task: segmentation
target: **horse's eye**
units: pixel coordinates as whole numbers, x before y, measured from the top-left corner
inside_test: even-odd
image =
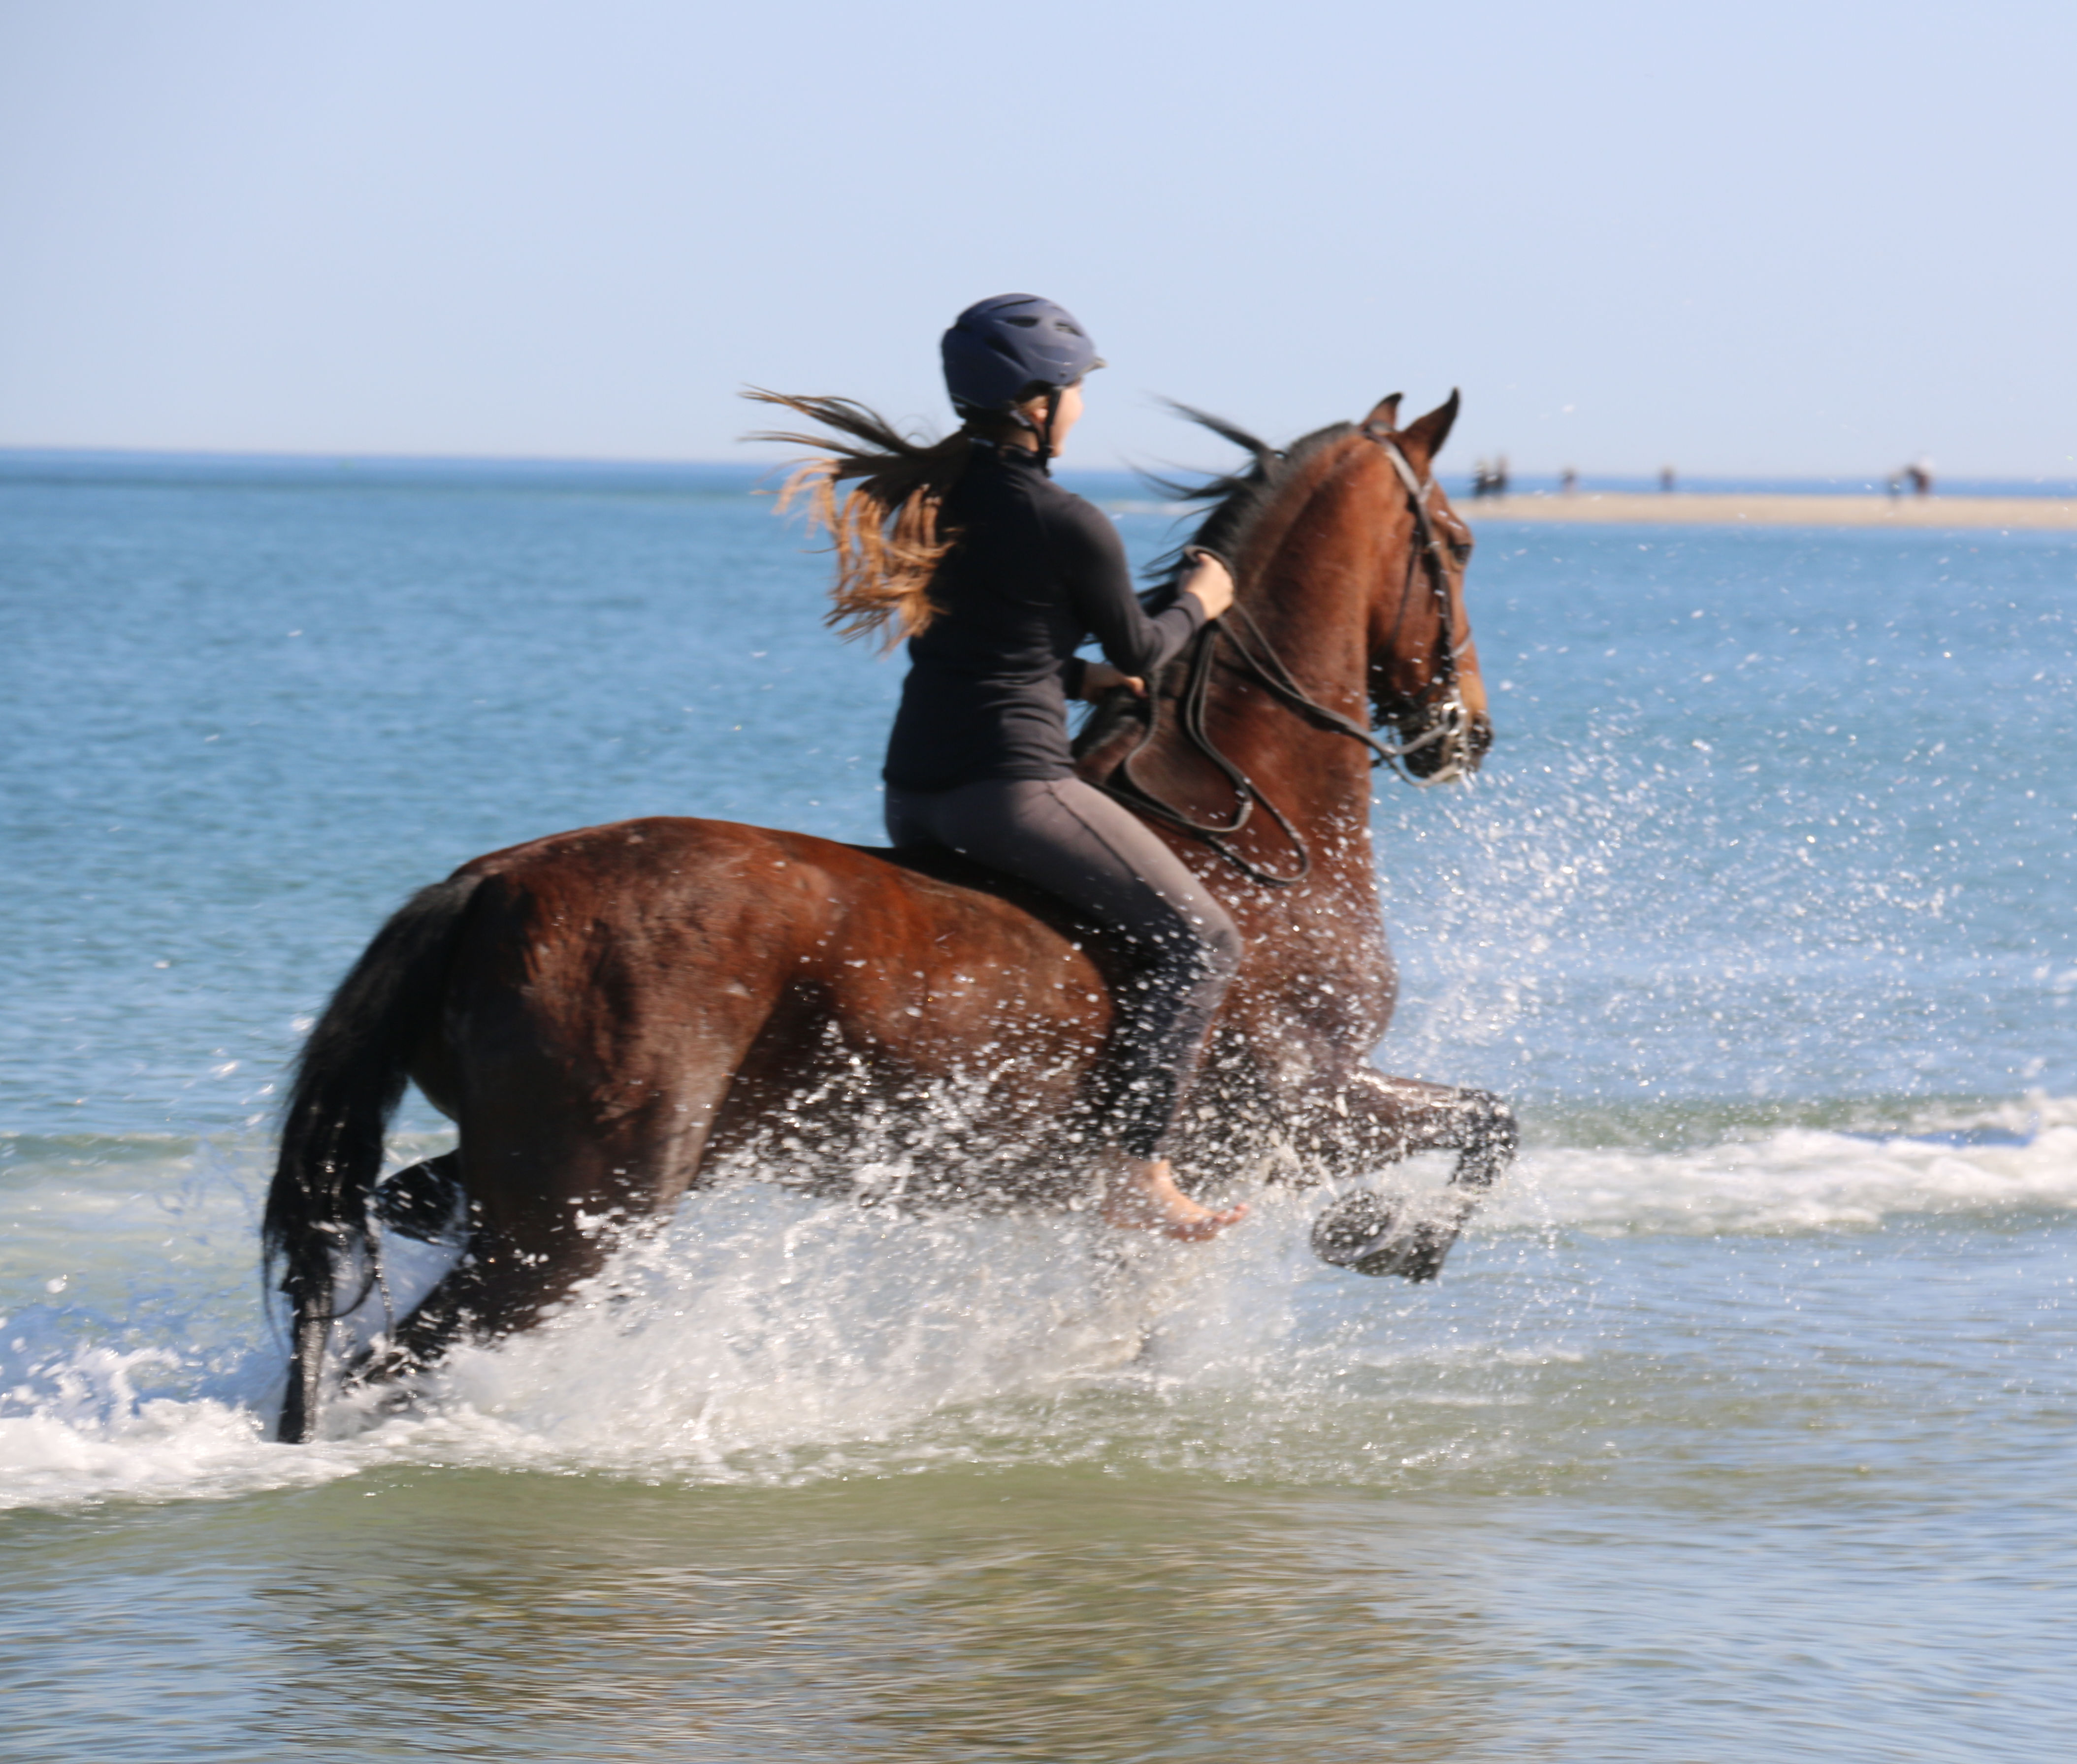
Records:
[[[1467,540],[1452,542],[1450,549],[1455,560],[1461,564],[1466,563],[1471,555],[1474,548],[1473,542]]]

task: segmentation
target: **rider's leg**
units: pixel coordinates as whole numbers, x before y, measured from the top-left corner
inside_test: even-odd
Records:
[[[888,792],[888,827],[897,843],[938,842],[1040,887],[1124,934],[1136,971],[1118,1001],[1121,1017],[1111,1073],[1121,1150],[1108,1173],[1103,1209],[1110,1221],[1189,1239],[1209,1237],[1242,1216],[1244,1207],[1215,1212],[1181,1193],[1159,1147],[1225,990],[1239,963],[1242,942],[1230,917],[1180,859],[1129,810],[1080,780],[992,780],[936,793]]]

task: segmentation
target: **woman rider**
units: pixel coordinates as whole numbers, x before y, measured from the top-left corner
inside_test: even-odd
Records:
[[[1082,378],[1101,364],[1086,335],[1064,308],[1030,295],[1002,295],[968,308],[942,339],[945,381],[962,426],[943,443],[919,446],[850,401],[755,393],[857,438],[802,469],[788,491],[812,485],[817,513],[835,538],[839,572],[830,621],[851,636],[881,630],[890,643],[907,636],[910,663],[884,767],[886,825],[894,845],[941,844],[1048,891],[1115,933],[1138,973],[1118,996],[1110,1113],[1119,1130],[1106,1165],[1101,1210],[1111,1223],[1196,1241],[1217,1235],[1247,1209],[1208,1209],[1180,1191],[1160,1145],[1242,947],[1234,922],[1188,867],[1134,814],[1073,774],[1065,711],[1069,696],[1095,700],[1120,684],[1143,695],[1147,680],[1232,601],[1232,581],[1222,561],[1198,551],[1172,606],[1150,618],[1135,597],[1121,543],[1109,518],[1051,481],[1048,470],[1082,412]],[[1106,660],[1084,661],[1075,651],[1093,635]],[[789,435],[765,437],[828,447],[823,438]],[[835,485],[860,481],[839,505]]]

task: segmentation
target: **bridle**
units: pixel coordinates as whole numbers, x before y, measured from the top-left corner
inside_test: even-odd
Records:
[[[1415,572],[1425,568],[1440,619],[1436,676],[1420,695],[1394,694],[1388,703],[1374,701],[1380,716],[1396,723],[1416,714],[1433,718],[1433,726],[1409,743],[1381,743],[1371,730],[1313,699],[1291,675],[1249,611],[1236,600],[1223,618],[1202,626],[1192,643],[1176,711],[1184,737],[1223,774],[1235,793],[1236,809],[1226,822],[1200,821],[1141,785],[1131,775],[1132,761],[1156,738],[1160,725],[1160,698],[1152,696],[1145,730],[1100,787],[1142,815],[1197,838],[1252,881],[1270,887],[1293,886],[1308,879],[1313,854],[1292,821],[1212,742],[1205,717],[1215,656],[1222,638],[1241,669],[1290,709],[1370,749],[1374,766],[1389,764],[1409,782],[1424,788],[1463,776],[1471,716],[1462,698],[1456,644],[1455,586],[1428,504],[1434,480],[1417,476],[1390,432],[1366,423],[1360,432],[1382,448],[1407,492],[1416,531],[1398,618],[1402,626],[1413,592]],[[1255,864],[1228,842],[1248,825],[1258,804],[1273,820],[1298,859],[1294,872],[1278,873]],[[1426,778],[1414,776],[1403,761],[1439,743],[1449,743],[1443,764]]]
[[[1471,716],[1462,694],[1462,677],[1455,636],[1457,619],[1456,588],[1429,502],[1437,486],[1432,476],[1418,476],[1389,432],[1367,423],[1361,431],[1380,447],[1406,491],[1415,526],[1416,545],[1409,551],[1407,576],[1393,634],[1396,639],[1413,601],[1415,571],[1425,569],[1438,618],[1436,668],[1433,678],[1418,695],[1396,693],[1372,700],[1380,718],[1397,724],[1417,716],[1432,725],[1423,735],[1396,751],[1399,758],[1441,740],[1447,743],[1442,764],[1427,777],[1416,777],[1402,765],[1396,768],[1408,782],[1425,788],[1466,776]],[[1468,553],[1468,544],[1455,553],[1459,563]]]

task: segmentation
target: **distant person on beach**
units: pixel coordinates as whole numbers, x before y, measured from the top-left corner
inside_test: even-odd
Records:
[[[1904,476],[1914,496],[1925,497],[1932,494],[1933,483],[1930,460],[1922,457],[1905,468]]]
[[[1674,468],[1670,465],[1663,467],[1659,474],[1659,485],[1662,493],[1669,493],[1674,491],[1676,486],[1676,474]]]
[[[1499,456],[1491,464],[1482,459],[1476,464],[1472,481],[1472,495],[1475,499],[1505,496],[1508,485],[1507,464],[1505,456]]]
[[[1562,494],[1570,495],[1576,491],[1578,485],[1578,475],[1575,469],[1568,466],[1561,472],[1559,489]]]

